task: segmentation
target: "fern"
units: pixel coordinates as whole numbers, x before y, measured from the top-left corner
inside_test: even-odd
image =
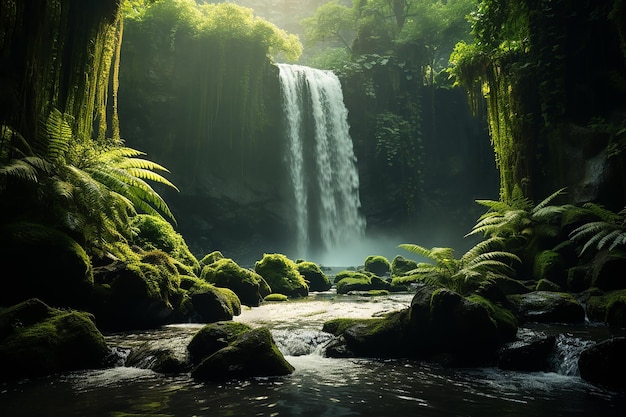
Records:
[[[450,248],[443,248],[435,247],[430,249],[414,244],[402,244],[397,246],[410,252],[434,261],[434,263],[419,262],[416,269],[408,272],[406,280],[410,279],[438,286],[443,286],[464,295],[474,291],[486,282],[497,276],[512,276],[516,273],[511,264],[521,261],[519,257],[509,252],[501,250],[505,240],[496,236],[478,243],[470,249],[459,259],[454,258],[454,250]]]
[[[610,251],[622,245],[626,244],[626,207],[616,214],[600,205],[588,203],[583,206],[592,215],[599,219],[597,220],[588,222],[574,229],[570,234],[570,240],[577,242],[584,242],[581,250],[580,255],[584,254],[588,249],[593,248],[598,251],[606,248]]]

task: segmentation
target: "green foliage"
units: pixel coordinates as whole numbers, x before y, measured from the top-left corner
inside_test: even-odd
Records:
[[[6,221],[27,217],[31,220],[51,225],[69,234],[81,236],[81,241],[90,249],[102,250],[114,240],[130,236],[129,217],[140,211],[167,216],[173,220],[173,216],[167,205],[159,195],[145,180],[163,184],[176,189],[174,185],[153,170],[168,171],[161,166],[148,160],[135,157],[144,153],[125,147],[110,147],[102,148],[94,142],[79,141],[73,133],[69,116],[54,109],[41,122],[39,133],[24,149],[33,153],[0,163],[0,192],[4,191],[8,199],[2,207]]]
[[[350,42],[352,40],[346,37],[355,30],[355,19],[353,15],[353,10],[345,6],[339,4],[338,0],[334,0],[325,4],[318,8],[313,16],[302,20],[301,24],[304,26],[304,35],[307,43],[312,44],[329,41],[339,41],[346,49],[351,50]]]
[[[402,244],[398,247],[420,256],[431,260],[435,263],[422,262],[418,264],[416,269],[406,274],[431,284],[445,287],[462,295],[466,295],[478,289],[481,285],[498,276],[508,277],[514,275],[513,263],[522,262],[516,254],[501,250],[505,242],[503,238],[497,237],[492,237],[477,244],[458,259],[454,258],[454,250],[450,248],[434,247],[430,249],[414,244]]]
[[[596,220],[587,222],[573,230],[570,234],[570,239],[576,242],[585,242],[580,252],[581,256],[587,250],[592,249],[598,251],[606,248],[610,251],[626,244],[626,207],[622,210],[616,213],[609,210],[598,204],[592,203],[586,203],[584,207]]]
[[[488,211],[479,218],[477,223],[466,236],[478,234],[490,237],[502,237],[512,239],[520,238],[526,240],[531,240],[537,235],[551,237],[556,236],[560,230],[560,216],[572,206],[566,205],[561,206],[549,205],[553,200],[564,193],[565,189],[558,190],[536,205],[533,205],[532,201],[522,195],[518,188],[513,194],[508,202],[488,200],[476,200],[477,203],[488,208]]]
[[[210,3],[198,4],[192,0],[166,0],[168,1],[142,2],[138,6],[125,8],[126,18],[130,20],[141,24],[147,29],[154,31],[158,27],[172,29],[168,32],[161,32],[171,49],[177,48],[177,42],[187,37],[199,39],[208,39],[223,46],[230,45],[234,41],[241,41],[253,43],[270,55],[283,54],[290,60],[297,60],[302,51],[300,42],[295,35],[290,35],[269,22],[254,16],[252,9],[239,6],[233,3],[224,3],[214,4]]]

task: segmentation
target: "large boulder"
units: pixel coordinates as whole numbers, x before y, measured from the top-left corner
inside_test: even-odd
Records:
[[[194,364],[198,364],[205,358],[210,356],[216,352],[232,343],[243,333],[251,330],[252,328],[246,324],[230,321],[224,321],[209,324],[204,327],[193,336],[187,347],[191,362]]]
[[[328,344],[325,351],[327,357],[364,357],[383,358],[402,357],[407,355],[410,351],[408,341],[409,337],[406,324],[408,317],[407,309],[398,312],[394,312],[383,318],[357,319],[337,319],[324,323],[323,331],[339,336]]]
[[[372,273],[378,276],[383,276],[391,274],[391,266],[389,261],[385,257],[381,256],[369,256],[365,259],[364,266],[364,270]]]
[[[271,293],[270,287],[262,276],[253,271],[241,267],[231,259],[227,258],[223,258],[203,267],[200,278],[218,287],[229,288],[238,296],[242,304],[253,307],[259,306],[264,297]]]
[[[616,337],[596,344],[582,351],[578,363],[581,377],[586,381],[612,389],[626,391],[626,354],[626,337]]]
[[[321,269],[318,265],[312,262],[299,262],[296,264],[299,272],[307,283],[309,287],[309,291],[316,292],[328,291],[332,287],[332,283],[328,277]]]
[[[263,258],[255,263],[255,272],[262,276],[269,285],[274,293],[280,293],[292,298],[304,297],[308,296],[309,288],[303,277],[299,272],[296,264],[284,255],[280,254],[264,254]]]
[[[86,308],[86,301],[93,288],[93,272],[91,262],[84,249],[74,240],[66,234],[51,228],[36,224],[23,222],[6,225],[0,228],[0,264],[3,270],[3,288],[0,292],[0,305],[9,306],[33,298],[38,298],[51,305],[61,307],[70,307],[82,309]]]
[[[585,312],[583,306],[571,295],[567,293],[544,291],[537,291],[526,294],[511,295],[507,297],[513,306],[514,312],[521,322],[560,323],[576,324],[584,322],[585,316]]]
[[[410,308],[391,313],[382,318],[362,319],[335,319],[324,324],[323,330],[339,336],[327,346],[326,352],[327,356],[409,357],[419,359],[430,359],[439,360],[450,365],[464,365],[484,363],[493,359],[499,347],[505,342],[514,338],[517,330],[517,323],[515,317],[508,310],[477,295],[467,298],[449,290],[424,285],[419,287],[412,301]]]
[[[241,334],[234,342],[202,360],[192,371],[192,377],[199,380],[224,381],[235,379],[244,379],[256,377],[275,376],[282,376],[290,374],[294,371],[293,365],[289,364],[277,347],[268,328],[257,328]]]
[[[170,258],[163,252],[148,252],[144,262],[115,262],[105,266],[94,268],[94,279],[96,283],[91,310],[97,316],[101,328],[109,330],[123,330],[151,328],[167,323],[173,317],[175,309],[172,301],[178,302],[183,294],[179,287],[180,278],[176,269],[161,258]]]
[[[216,287],[201,280],[190,278],[195,283],[189,290],[188,294],[190,298],[192,306],[192,313],[191,322],[209,323],[228,320],[232,320],[233,317],[241,314],[241,304],[239,299],[233,291],[227,288],[222,288]]]
[[[391,276],[402,276],[417,268],[417,262],[413,260],[408,259],[400,255],[396,255],[393,259],[390,266],[391,270]]]
[[[109,351],[103,336],[95,326],[93,316],[88,313],[53,309],[37,299],[31,299],[0,311],[0,379],[4,380],[47,375],[60,372],[103,367]]]
[[[413,343],[415,351],[413,355],[431,357],[438,356],[450,364],[476,364],[491,360],[501,345],[515,336],[517,323],[512,314],[505,308],[476,295],[466,298],[450,290],[428,286],[421,286],[416,292],[411,304],[409,327],[409,332],[416,339]]]

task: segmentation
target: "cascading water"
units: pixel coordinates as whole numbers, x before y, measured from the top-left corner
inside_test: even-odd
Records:
[[[331,72],[298,65],[278,64],[279,68],[286,136],[288,145],[286,158],[288,162],[294,199],[295,224],[299,256],[308,256],[333,249],[362,237],[365,229],[365,220],[360,213],[359,179],[347,117],[347,110],[343,102],[343,93],[338,78]]]

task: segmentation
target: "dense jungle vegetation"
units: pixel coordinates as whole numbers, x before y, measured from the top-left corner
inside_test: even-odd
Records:
[[[223,236],[231,241],[280,239],[280,191],[271,180],[284,176],[278,149],[280,116],[276,62],[296,62],[335,71],[342,81],[361,167],[368,166],[370,178],[363,186],[378,189],[368,198],[382,201],[395,216],[427,216],[419,209],[434,202],[425,188],[438,170],[471,176],[453,163],[444,164],[424,149],[434,149],[440,95],[462,91],[477,119],[487,121],[499,182],[498,199],[477,201],[486,211],[468,235],[482,240],[458,260],[451,249],[405,244],[401,247],[435,263],[417,265],[396,282],[433,281],[468,296],[486,282],[513,277],[537,281],[550,277],[561,289],[579,293],[599,284],[576,268],[594,269],[602,259],[624,259],[626,191],[626,3],[622,0],[367,0],[314,2],[317,8],[306,15],[301,1],[197,2],[190,0],[138,0],[85,2],[49,0],[27,5],[20,1],[2,0],[0,19],[0,261],[7,270],[17,271],[0,297],[0,305],[5,306],[37,296],[55,305],[85,308],[105,316],[113,302],[132,304],[123,295],[142,285],[142,295],[160,319],[132,322],[143,326],[192,316],[192,297],[215,286],[202,279],[203,255],[220,247],[187,246],[183,238],[192,233]],[[99,268],[120,264],[143,281],[124,287]],[[290,34],[277,25],[296,9],[301,19]],[[224,304],[237,311],[236,294],[222,291]],[[444,185],[449,194],[464,194],[451,182]],[[624,288],[612,282],[605,290]]]

